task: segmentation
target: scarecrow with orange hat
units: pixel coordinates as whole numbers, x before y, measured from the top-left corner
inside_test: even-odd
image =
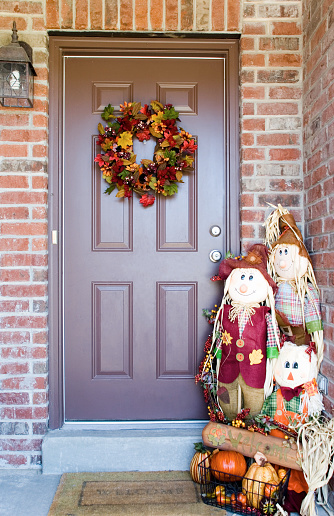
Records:
[[[248,417],[252,417],[261,411],[265,396],[269,395],[272,389],[272,372],[271,367],[272,359],[277,358],[279,341],[274,309],[274,293],[276,289],[276,284],[267,272],[267,248],[262,244],[255,244],[249,250],[247,256],[240,259],[228,258],[221,263],[219,269],[219,279],[226,280],[223,299],[215,320],[213,335],[212,351],[217,360],[216,373],[217,383],[217,396],[220,407],[226,419],[234,419],[241,409],[250,409]]]
[[[277,283],[278,289],[275,298],[275,304],[277,321],[282,332],[288,339],[298,345],[308,345],[314,343],[317,354],[319,369],[323,356],[323,329],[320,308],[320,296],[310,257],[305,247],[301,233],[297,226],[293,216],[279,204],[265,222],[266,234],[266,242],[271,251],[268,264],[269,272]]]

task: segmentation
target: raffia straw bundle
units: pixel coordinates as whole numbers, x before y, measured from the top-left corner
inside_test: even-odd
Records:
[[[314,418],[299,426],[297,444],[300,462],[304,475],[309,487],[309,490],[302,503],[300,515],[304,516],[314,516],[316,514],[314,492],[319,489],[327,485],[333,474],[334,470],[334,420],[321,416],[318,418]]]

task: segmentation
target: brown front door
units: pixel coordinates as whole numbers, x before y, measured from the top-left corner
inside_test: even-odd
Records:
[[[210,277],[217,273],[218,265],[209,260],[210,250],[217,249],[225,253],[228,239],[226,215],[229,211],[226,178],[228,130],[226,56],[154,55],[107,56],[101,52],[93,56],[83,53],[65,57],[64,76],[64,169],[63,180],[64,202],[63,218],[64,270],[64,354],[65,420],[177,420],[206,418],[207,413],[201,390],[194,380],[210,328],[202,315],[202,309],[212,307],[222,293],[217,284],[210,282]],[[125,101],[139,101],[143,104],[156,99],[165,104],[171,102],[180,113],[181,126],[198,140],[195,173],[190,172],[174,197],[155,201],[155,205],[144,208],[137,197],[123,200],[104,194],[106,186],[95,163],[97,126],[104,106],[109,103],[116,106]],[[153,141],[146,144],[136,144],[137,160],[153,155]],[[210,233],[211,226],[219,226],[223,232],[217,238]]]

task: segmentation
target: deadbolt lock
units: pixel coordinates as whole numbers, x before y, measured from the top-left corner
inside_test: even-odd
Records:
[[[219,236],[221,233],[221,228],[217,225],[213,225],[210,229],[210,234],[215,237]]]

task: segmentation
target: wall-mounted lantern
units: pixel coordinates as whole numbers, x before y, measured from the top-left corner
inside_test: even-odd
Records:
[[[32,64],[32,49],[27,43],[18,41],[18,38],[15,21],[14,20],[12,32],[12,41],[7,45],[0,48],[0,105],[7,107],[20,107],[29,108],[33,107],[33,88],[34,76],[37,76]]]

